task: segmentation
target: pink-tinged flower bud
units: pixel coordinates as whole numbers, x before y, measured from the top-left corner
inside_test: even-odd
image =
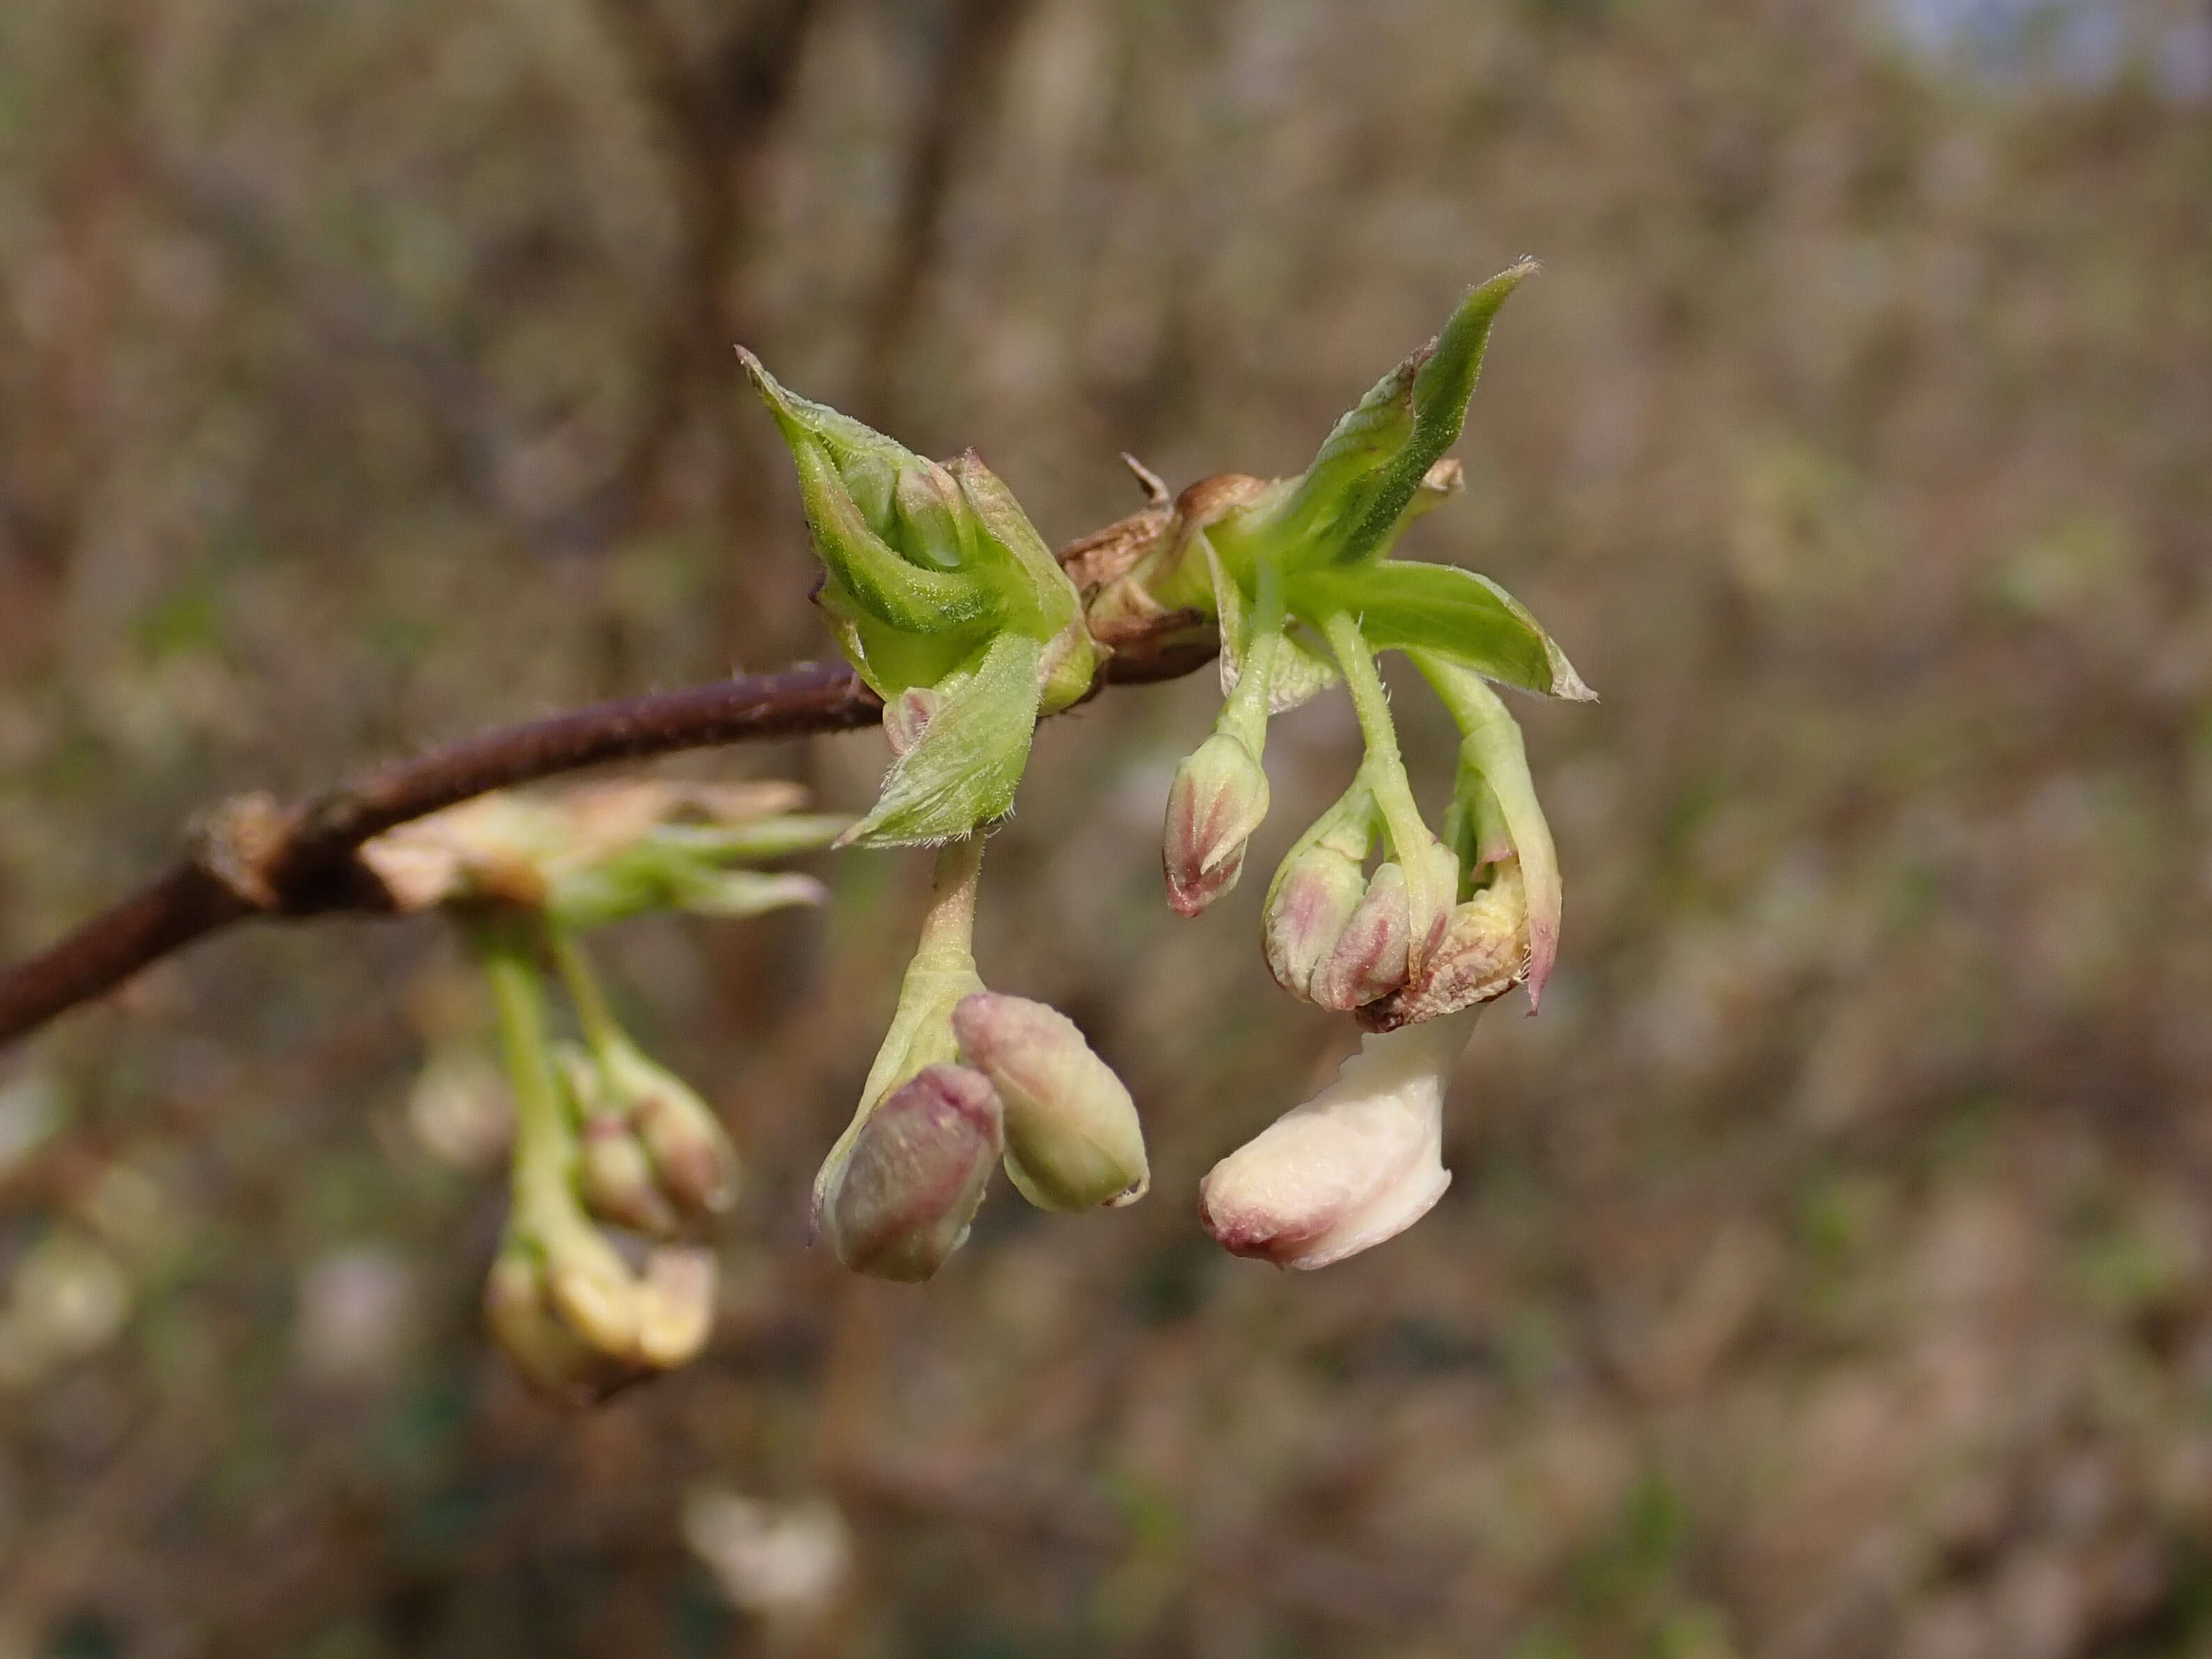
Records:
[[[1164,840],[1164,864],[1170,904],[1180,915],[1194,916],[1234,887],[1241,871],[1248,841],[1266,817],[1269,796],[1265,773],[1249,746],[1231,732],[1215,732],[1181,764],[1170,791]]]
[[[664,1190],[681,1210],[720,1213],[735,1202],[738,1176],[736,1154],[714,1112],[688,1085],[625,1041],[608,1043],[598,1055],[605,1085],[600,1103],[603,1109],[624,1109]]]
[[[581,1127],[578,1146],[578,1192],[586,1209],[603,1220],[657,1237],[672,1233],[678,1226],[678,1216],[655,1180],[652,1161],[625,1120],[602,1113],[586,1119]]]
[[[1517,866],[1508,860],[1492,884],[1453,909],[1443,939],[1418,975],[1407,985],[1357,1011],[1358,1024],[1370,1031],[1386,1031],[1428,1020],[1501,996],[1527,975],[1530,959],[1529,915]]]
[[[1310,1000],[1323,1007],[1343,1012],[1388,994],[1405,981],[1408,969],[1411,924],[1407,878],[1402,866],[1393,860],[1379,866],[1328,955],[1315,967],[1310,984]]]
[[[1442,1103],[1449,1071],[1466,1036],[1472,1016],[1368,1036],[1322,1094],[1287,1113],[1252,1141],[1216,1165],[1200,1185],[1200,1214],[1206,1231],[1228,1250],[1288,1267],[1310,1270],[1343,1259],[1397,1235],[1431,1208],[1450,1182],[1440,1160]]]
[[[1002,1104],[1008,1173],[1024,1196],[1041,1208],[1071,1211],[1133,1201],[1149,1184],[1148,1167],[1140,1125],[1130,1095],[1114,1073],[1094,1054],[1073,1023],[1047,1004],[986,991],[963,998],[953,1012],[952,1024],[963,1060],[987,1077]]]
[[[902,1282],[920,1282],[932,1276],[962,1242],[1005,1146],[1001,1107],[987,1078],[959,1065],[936,1064],[926,1067],[872,1109],[823,1190],[817,1219],[845,1266],[855,1271]]]
[[[1270,971],[1281,988],[1303,999],[1312,1000],[1315,972],[1333,951],[1367,890],[1359,860],[1324,843],[1305,848],[1287,861],[1269,898],[1263,920],[1263,949]]]

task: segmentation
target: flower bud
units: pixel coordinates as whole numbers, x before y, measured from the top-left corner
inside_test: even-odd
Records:
[[[635,1352],[639,1313],[635,1278],[611,1243],[577,1216],[573,1224],[540,1232],[539,1242],[546,1255],[545,1281],[553,1310],[587,1346],[610,1356],[626,1357]]]
[[[1304,848],[1285,862],[1268,900],[1263,920],[1263,946],[1269,969],[1281,988],[1303,999],[1312,1000],[1314,975],[1335,946],[1368,889],[1359,859],[1323,842]]]
[[[638,1358],[656,1369],[671,1369],[690,1362],[704,1346],[712,1327],[717,1264],[712,1253],[701,1248],[665,1247],[653,1249],[647,1257],[637,1297],[639,1311],[637,1344]]]
[[[1368,1030],[1386,1031],[1427,1020],[1503,995],[1528,974],[1530,953],[1529,915],[1517,866],[1509,860],[1493,884],[1453,909],[1443,939],[1419,974],[1406,985],[1358,1011],[1358,1022]]]
[[[625,1113],[664,1192],[679,1209],[714,1214],[726,1211],[735,1200],[738,1180],[737,1159],[727,1137],[710,1109],[682,1079],[650,1060],[625,1040],[605,1043],[597,1058],[604,1085],[595,1106],[599,1111]]]
[[[1326,1266],[1395,1237],[1430,1209],[1450,1182],[1440,1160],[1442,1104],[1446,1078],[1468,1029],[1469,1017],[1363,1038],[1360,1051],[1344,1062],[1334,1082],[1215,1166],[1200,1185],[1200,1214],[1206,1231],[1231,1252],[1302,1270]]]
[[[1269,788],[1263,769],[1250,747],[1233,733],[1217,731],[1181,763],[1169,794],[1164,842],[1164,861],[1170,904],[1180,915],[1194,916],[1234,887],[1241,871],[1249,837],[1266,817]]]
[[[1029,1201],[1048,1210],[1072,1211],[1134,1201],[1148,1185],[1149,1173],[1140,1125],[1130,1095],[1114,1073],[1094,1054],[1073,1021],[1046,1004],[986,991],[966,998],[956,1007],[951,1020],[963,1060],[986,1076],[1002,1104],[1008,1174]]]
[[[987,1078],[967,1067],[938,1063],[926,1067],[875,1106],[855,1133],[840,1164],[826,1173],[817,1222],[828,1234],[842,1262],[854,1270],[905,1283],[930,1278],[960,1244],[1005,1145],[1000,1105]]]
[[[550,1302],[542,1260],[528,1247],[510,1245],[496,1259],[485,1285],[484,1313],[491,1334],[509,1359],[534,1387],[558,1397],[599,1397],[632,1373],[622,1360],[597,1351],[560,1320]]]
[[[651,1236],[665,1236],[677,1231],[678,1216],[656,1181],[651,1159],[626,1121],[601,1113],[584,1120],[578,1144],[578,1191],[588,1212],[600,1219]]]
[[[1402,866],[1391,860],[1380,865],[1329,951],[1313,970],[1310,989],[1310,999],[1322,1007],[1343,1012],[1389,994],[1403,982],[1407,973],[1411,923],[1406,875]]]

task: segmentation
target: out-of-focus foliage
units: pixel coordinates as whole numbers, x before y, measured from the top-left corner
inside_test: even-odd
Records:
[[[15,1656],[1317,1655],[2093,1656],[2199,1652],[2212,1610],[2212,222],[2203,9],[2191,0],[2099,0],[2103,57],[1994,72],[1910,45],[1942,7],[1723,0],[1105,4],[1104,0],[9,1],[0,6],[0,946],[26,949],[151,868],[185,816],[233,787],[303,787],[374,757],[580,699],[827,653],[797,499],[731,344],[928,454],[975,445],[1054,539],[1135,507],[1118,450],[1170,477],[1279,472],[1470,281],[1529,251],[1547,260],[1498,333],[1462,447],[1469,489],[1403,549],[1491,572],[1540,615],[1608,700],[1596,710],[1520,706],[1569,882],[1564,951],[1539,1020],[1486,1019],[1453,1091],[1443,1203],[1404,1239],[1310,1277],[1221,1257],[1192,1214],[1197,1176],[1333,1067],[1348,1034],[1276,991],[1256,953],[1257,884],[1184,923],[1160,902],[1156,847],[1166,780],[1214,702],[1208,685],[1119,692],[1040,729],[1019,814],[995,840],[977,954],[992,986],[1068,1009],[1145,1112],[1154,1185],[1142,1205],[1049,1224],[1006,1204],[926,1291],[849,1280],[803,1241],[805,1191],[886,1019],[927,874],[915,854],[840,854],[825,914],[635,925],[608,937],[627,1020],[721,1110],[748,1167],[707,1358],[584,1419],[533,1404],[490,1356],[475,1310],[500,1223],[498,1103],[409,1092],[422,1051],[465,1042],[483,1018],[430,927],[346,922],[226,939],[0,1062],[0,1655]],[[1260,868],[1340,788],[1358,750],[1348,713],[1326,697],[1279,724]],[[796,775],[838,811],[866,806],[884,751],[872,736],[686,763],[678,775]],[[1407,739],[1441,790],[1453,741],[1440,715]]]

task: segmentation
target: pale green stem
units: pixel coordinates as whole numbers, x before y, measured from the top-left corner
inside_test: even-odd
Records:
[[[972,942],[984,846],[984,836],[976,831],[940,847],[933,867],[931,901],[921,927],[915,959],[931,957],[957,957],[972,969]]]
[[[1274,560],[1262,560],[1257,568],[1255,601],[1237,684],[1224,706],[1215,728],[1239,738],[1255,757],[1263,751],[1272,704],[1272,681],[1274,662],[1281,642],[1285,615],[1285,578]]]
[[[1336,611],[1322,618],[1322,628],[1337,659],[1361,728],[1366,750],[1361,770],[1382,815],[1395,851],[1407,866],[1409,880],[1419,850],[1431,838],[1422,818],[1404,766],[1389,706],[1388,695],[1356,619],[1347,611]]]
[[[515,1103],[516,1120],[512,1176],[513,1206],[516,1217],[535,1220],[556,1215],[568,1207],[572,1146],[560,1091],[548,1050],[543,986],[534,956],[530,928],[505,918],[471,927],[470,939],[492,990],[502,1051]]]
[[[1411,960],[1417,975],[1426,956],[1434,929],[1441,927],[1456,896],[1456,863],[1435,851],[1437,844],[1419,810],[1398,745],[1386,691],[1357,618],[1340,610],[1322,618],[1322,626],[1345,679],[1367,746],[1360,773],[1371,789],[1394,853],[1405,873],[1412,929]]]
[[[611,1050],[626,1043],[628,1039],[613,1016],[602,988],[583,950],[572,931],[550,923],[544,928],[544,943],[570,1001],[586,1045],[596,1057],[603,1058]]]

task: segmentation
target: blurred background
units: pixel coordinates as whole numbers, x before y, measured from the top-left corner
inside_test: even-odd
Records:
[[[0,955],[29,950],[161,866],[191,812],[239,788],[301,791],[381,758],[581,701],[828,654],[789,466],[730,350],[936,454],[977,446],[1056,542],[1135,508],[1124,448],[1170,478],[1300,468],[1330,422],[1481,277],[1528,252],[1547,264],[1504,312],[1462,447],[1471,488],[1406,550],[1488,571],[1536,610],[1606,702],[1520,708],[1568,872],[1565,957],[1540,1020],[1502,1003],[1480,1026],[1453,1089],[1443,1204],[1401,1240],[1311,1277],[1222,1256],[1194,1217],[1203,1170],[1330,1072],[1351,1032],[1272,988],[1256,951],[1260,878],[1188,924],[1160,902],[1157,830],[1168,775],[1211,719],[1212,677],[1115,692],[1042,730],[1018,817],[992,842],[979,952],[991,983],[1066,1007],[1133,1085],[1154,1147],[1152,1196],[1130,1211],[1048,1218],[997,1190],[968,1249],[927,1290],[854,1280],[805,1247],[804,1194],[886,1020],[927,881],[920,855],[841,855],[825,909],[739,924],[638,923],[607,938],[625,1014],[725,1114],[750,1162],[704,1360],[584,1416],[532,1401],[480,1337],[476,1300],[501,1218],[499,1122],[410,1097],[427,1046],[467,1039],[480,1011],[437,924],[343,921],[226,935],[0,1058],[0,1659],[746,1655],[2047,1659],[2212,1653],[2212,12],[2199,0],[8,0],[0,6]],[[1327,697],[1278,726],[1261,873],[1356,762],[1350,714]],[[680,762],[681,776],[795,776],[843,810],[870,799],[883,742],[867,733]],[[1440,795],[1448,727],[1408,685],[1408,746]]]

